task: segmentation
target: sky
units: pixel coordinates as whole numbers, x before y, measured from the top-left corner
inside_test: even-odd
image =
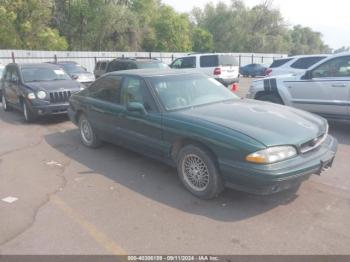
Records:
[[[350,0],[333,0],[329,1],[315,0],[273,0],[273,6],[280,9],[282,15],[290,26],[298,24],[310,27],[314,30],[322,33],[324,42],[334,49],[337,49],[343,46],[350,46]],[[194,6],[202,7],[209,2],[218,3],[220,0],[195,0],[191,1],[185,0],[162,0],[162,2],[170,5],[180,12],[190,12]],[[245,4],[251,7],[262,2],[260,0],[244,0]],[[223,2],[230,3],[230,0],[221,0]]]

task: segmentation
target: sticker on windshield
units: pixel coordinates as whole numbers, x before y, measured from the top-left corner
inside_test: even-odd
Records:
[[[216,80],[212,78],[209,78],[209,80],[213,83],[218,86],[221,86],[221,83]]]
[[[55,74],[58,75],[64,75],[64,71],[62,70],[54,70]]]

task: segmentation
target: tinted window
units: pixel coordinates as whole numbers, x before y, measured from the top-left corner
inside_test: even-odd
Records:
[[[319,66],[314,70],[312,72],[312,77],[320,78],[325,77],[349,77],[350,75],[350,56],[343,56],[345,57],[341,57],[335,58],[324,63]]]
[[[101,63],[99,62],[97,62],[95,66],[95,70],[99,70]]]
[[[105,70],[107,65],[107,62],[101,62],[100,69],[101,70]]]
[[[107,69],[107,72],[110,72],[123,70],[126,68],[123,68],[123,63],[121,61],[115,60],[111,62],[110,62]]]
[[[39,67],[29,67],[27,68],[22,68],[21,70],[24,83],[25,82],[34,82],[47,81],[66,80],[71,79],[70,77],[63,69],[59,68]]]
[[[203,75],[174,75],[172,76],[162,76],[150,78],[150,81],[165,109],[170,110],[185,108],[228,100],[239,98],[220,83],[214,79]]]
[[[119,104],[120,102],[120,92],[122,81],[122,77],[120,76],[107,76],[99,79],[91,86],[89,88],[89,96],[95,98],[103,100],[109,102]]]
[[[294,58],[289,58],[285,59],[279,59],[274,61],[270,66],[270,68],[274,68],[279,67],[285,64],[293,59]]]
[[[210,55],[206,56],[201,56],[200,59],[200,67],[215,67],[219,65],[218,56],[216,55]]]
[[[318,57],[308,57],[300,58],[294,62],[291,66],[292,68],[301,69],[306,69],[315,64],[321,60],[325,58],[325,56],[322,56]]]
[[[238,63],[234,56],[228,55],[220,55],[219,58],[219,65],[222,66],[238,66]]]
[[[137,102],[142,103],[147,111],[156,111],[156,107],[153,98],[149,92],[143,80],[137,77],[126,77],[124,83],[121,96],[121,102],[124,106],[125,105],[130,102]]]

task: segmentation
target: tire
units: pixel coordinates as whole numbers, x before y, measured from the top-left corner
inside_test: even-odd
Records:
[[[258,100],[269,102],[276,103],[274,104],[279,104],[283,105],[284,104],[281,98],[274,94],[270,94],[266,95],[263,95],[258,98]]]
[[[97,148],[101,146],[102,144],[101,140],[99,140],[90,123],[87,118],[83,113],[82,115],[80,115],[78,122],[80,132],[80,136],[82,143],[86,146],[90,148]]]
[[[29,105],[27,101],[24,100],[22,104],[24,120],[28,123],[30,123],[34,121],[37,117],[36,116],[31,110]]]
[[[9,111],[11,110],[10,106],[9,106],[4,94],[2,94],[2,107],[5,112]]]
[[[219,171],[212,155],[204,149],[198,146],[192,145],[187,145],[180,150],[178,154],[177,161],[177,169],[179,177],[181,181],[188,190],[194,195],[202,199],[210,199],[215,197],[219,195],[224,189],[222,179]],[[203,174],[198,173],[201,171]]]

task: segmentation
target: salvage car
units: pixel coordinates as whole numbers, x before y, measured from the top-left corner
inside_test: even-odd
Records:
[[[21,64],[11,63],[6,66],[3,79],[1,83],[3,92],[2,95],[2,107],[4,111],[8,111],[13,108],[23,112],[24,119],[28,122],[34,121],[37,117],[45,115],[67,113],[68,103],[68,99],[72,94],[85,88],[85,86],[78,82],[71,79],[71,77],[60,67],[56,65],[47,63],[29,64]]]
[[[312,174],[319,174],[332,165],[337,148],[337,140],[328,134],[328,125],[325,119],[301,110],[259,101],[241,99],[213,78],[199,72],[171,70],[129,70],[106,74],[93,83],[90,87],[70,97],[69,117],[79,128],[81,141],[87,147],[96,148],[104,141],[111,142],[177,167],[179,178],[187,189],[198,197],[207,199],[215,197],[226,187],[259,194],[270,194],[297,186]]]
[[[253,63],[251,64],[250,64],[240,67],[240,71],[239,69],[240,74],[244,77],[249,77],[249,76],[253,77],[260,76],[265,76],[266,69],[267,69],[264,65]]]
[[[331,56],[321,61],[310,68],[305,72],[290,76],[279,76],[266,78],[262,80],[257,80],[252,82],[247,98],[262,100],[294,107],[308,111],[321,115],[327,118],[346,119],[350,119],[350,53],[342,53]]]
[[[89,86],[94,80],[95,82],[95,77],[93,73],[87,71],[87,69],[75,62],[71,61],[61,61],[56,63],[58,65],[62,67],[66,72],[69,75],[75,80],[85,85],[85,86]]]

